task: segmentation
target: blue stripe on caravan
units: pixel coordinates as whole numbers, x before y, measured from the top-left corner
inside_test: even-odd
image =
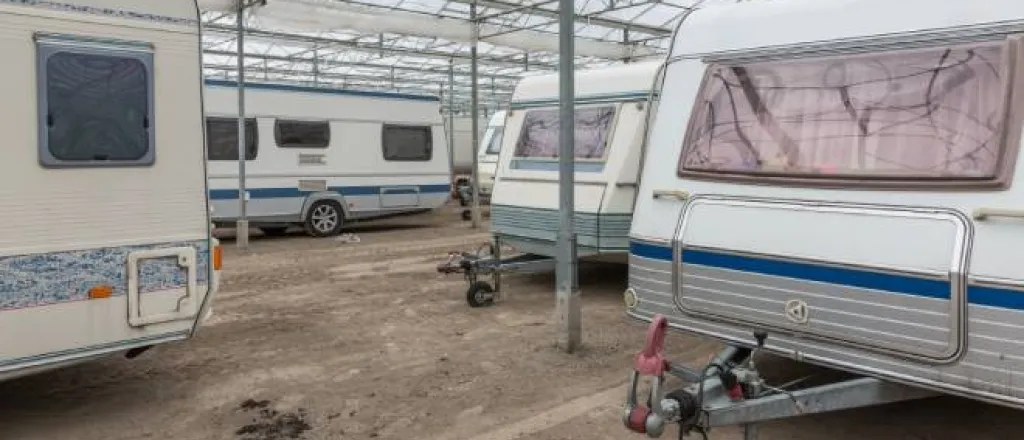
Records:
[[[712,252],[688,250],[684,252],[683,261],[686,263],[766,275],[871,289],[878,291],[942,299],[950,299],[950,287],[949,282],[845,268],[731,255]],[[969,304],[1016,310],[1024,310],[1024,291],[1008,288],[973,285],[969,285],[967,295]],[[671,247],[635,242],[631,242],[630,247],[631,254],[638,257],[669,262],[673,260]]]
[[[984,286],[970,285],[968,288],[968,302],[972,304],[1007,309],[1020,310],[1024,310],[1024,291]]]
[[[629,247],[630,253],[635,256],[644,258],[669,262],[673,261],[672,248],[631,241]]]
[[[418,193],[414,187],[406,186],[396,186],[392,188],[385,186],[352,186],[348,187],[329,187],[328,190],[347,196],[374,196],[382,194],[382,190],[387,190],[386,194],[396,195],[403,194],[413,194]],[[304,197],[311,193],[310,191],[303,191],[296,188],[252,188],[247,190],[251,199],[290,198]],[[238,198],[238,189],[212,189],[210,193],[211,200],[234,200]],[[451,189],[450,185],[444,184],[424,185],[415,186],[420,194],[428,194],[449,193]]]
[[[695,250],[684,250],[682,258],[682,263],[751,273],[847,286],[930,298],[947,299],[951,298],[951,287],[949,282],[838,267],[742,256]]]

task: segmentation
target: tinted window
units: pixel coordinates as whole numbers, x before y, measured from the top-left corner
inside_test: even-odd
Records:
[[[207,122],[207,137],[208,159],[212,161],[238,161],[238,118],[208,117]],[[258,147],[257,124],[256,118],[247,118],[245,126],[246,146],[246,160],[253,160],[257,157]]]
[[[277,120],[275,123],[275,137],[277,145],[282,148],[327,148],[330,142],[330,124],[325,121],[301,121]]]
[[[851,177],[930,179],[981,178],[994,177],[1001,155],[1006,96],[1004,46],[998,45],[931,49],[823,58],[765,62],[734,66],[711,66],[690,125],[679,164],[680,171],[773,175],[822,178]]]
[[[527,110],[521,132],[515,148],[515,156],[523,158],[559,158],[559,110],[555,108]],[[575,159],[603,159],[607,147],[610,128],[615,115],[615,106],[604,106],[600,107],[577,108],[575,112]]]
[[[410,126],[384,125],[383,130],[383,152],[385,160],[390,161],[429,161],[432,157],[432,131],[430,126]]]
[[[154,159],[151,131],[153,130],[149,86],[151,55],[146,53],[130,53],[120,54],[103,52],[91,53],[87,50],[42,44],[40,50],[43,85],[40,106],[40,151],[43,165],[152,164]]]

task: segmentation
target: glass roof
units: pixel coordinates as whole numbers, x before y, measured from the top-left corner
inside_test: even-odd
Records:
[[[468,112],[470,97],[471,10],[474,0],[267,0],[266,5],[254,5],[246,10],[245,64],[247,80],[366,90],[378,90],[443,96],[447,103],[449,70],[454,73],[452,108],[459,113]],[[476,0],[479,101],[486,114],[507,104],[517,80],[525,75],[554,72],[558,66],[558,0]],[[576,67],[583,68],[631,61],[666,53],[673,27],[689,9],[702,0],[575,0]],[[207,77],[233,80],[236,76],[236,14],[227,10],[204,10],[203,15],[204,29],[205,69]]]

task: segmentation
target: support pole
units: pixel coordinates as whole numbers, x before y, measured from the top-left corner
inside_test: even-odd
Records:
[[[236,224],[236,246],[241,249],[247,249],[249,242],[249,223],[247,217],[246,163],[246,123],[245,112],[244,29],[244,12],[247,6],[246,0],[238,0],[237,19],[237,70],[238,120],[238,168],[239,172],[238,187],[239,213]]]
[[[449,58],[448,75],[448,106],[446,118],[447,132],[447,146],[449,157],[449,167],[450,181],[456,190],[455,181],[454,150],[454,107],[455,103],[454,88],[454,58]],[[454,196],[459,197],[458,191]]]
[[[471,211],[472,229],[480,229],[480,203],[477,148],[479,143],[478,121],[479,117],[478,86],[478,62],[477,49],[479,34],[479,23],[477,23],[477,5],[475,0],[470,5],[470,18],[472,27],[471,38],[471,129],[472,166],[471,179]]]
[[[572,354],[581,344],[581,300],[578,286],[576,252],[576,239],[573,226],[574,208],[575,145],[574,82],[574,0],[559,0],[559,6],[559,119],[560,123],[559,178],[560,225],[557,237],[556,272],[556,285],[557,341],[560,349]]]

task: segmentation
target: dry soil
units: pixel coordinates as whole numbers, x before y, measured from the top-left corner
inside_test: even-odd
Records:
[[[584,300],[584,349],[572,355],[554,349],[552,274],[507,277],[508,300],[491,308],[471,309],[464,301],[465,282],[459,277],[438,275],[434,269],[448,251],[469,249],[488,240],[486,234],[469,228],[454,211],[351,226],[348,230],[361,238],[359,243],[309,238],[299,233],[279,238],[253,237],[251,249],[243,254],[229,244],[221,293],[216,299],[214,315],[192,341],[157,348],[134,360],[114,357],[0,384],[0,439],[51,440],[219,439],[224,440],[347,439],[586,439],[591,440],[643,438],[627,433],[618,421],[631,359],[641,342],[644,329],[623,316],[621,299],[626,269],[614,266],[584,266],[580,275]],[[763,424],[761,439],[1019,439],[1024,423],[1017,412],[954,398],[940,399]],[[716,343],[677,335],[670,340],[673,357],[696,365],[716,352]],[[711,439],[741,439],[737,429],[713,431]]]

